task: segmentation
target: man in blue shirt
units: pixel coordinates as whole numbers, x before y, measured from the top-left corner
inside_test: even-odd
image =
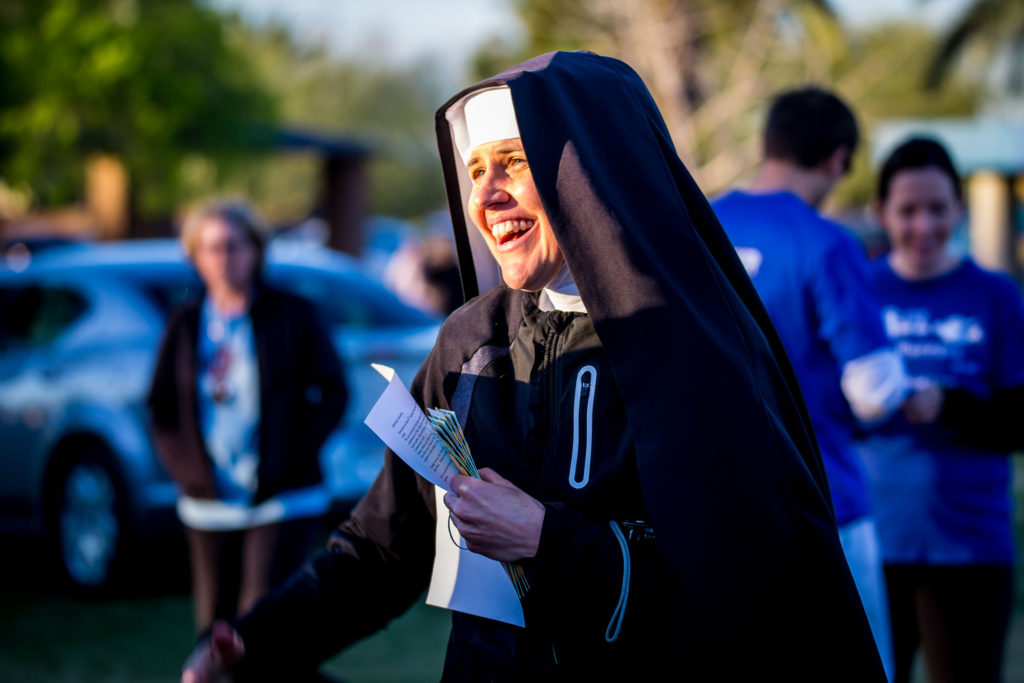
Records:
[[[858,421],[869,424],[884,420],[902,405],[910,391],[902,363],[887,341],[862,246],[849,232],[818,214],[817,208],[848,169],[858,141],[857,123],[851,110],[833,94],[815,87],[781,93],[771,105],[764,132],[764,156],[750,191],[730,191],[712,204],[774,322],[799,379],[824,460],[842,543],[888,675],[892,672],[891,638],[879,547],[871,514],[865,473],[853,444]]]

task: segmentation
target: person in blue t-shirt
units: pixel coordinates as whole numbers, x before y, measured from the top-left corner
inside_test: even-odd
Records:
[[[894,634],[897,683],[909,681],[913,659],[920,645],[931,680],[999,682],[1003,647],[1011,609],[1014,554],[1012,524],[1010,451],[1024,447],[1024,307],[1017,285],[1008,278],[984,270],[948,249],[949,238],[963,211],[960,181],[948,153],[935,141],[917,137],[895,149],[881,169],[875,210],[891,241],[891,252],[874,264],[872,278],[882,299],[885,330],[913,378],[925,378],[943,386],[938,422],[923,425],[913,410],[874,431],[864,447],[882,545]]]
[[[905,403],[910,390],[903,367],[882,329],[879,305],[871,293],[867,259],[859,242],[846,230],[819,215],[817,208],[847,170],[858,141],[857,123],[851,110],[834,94],[817,88],[807,88],[780,93],[770,108],[764,131],[764,157],[750,191],[730,191],[712,204],[774,322],[798,377],[824,460],[842,543],[888,675],[892,672],[891,640],[880,554],[864,472],[854,442],[859,422],[876,423],[884,420]],[[924,401],[933,390],[925,389],[911,401]]]
[[[256,213],[244,203],[215,201],[193,212],[181,227],[181,243],[203,286],[202,295],[171,312],[155,363],[148,400],[151,433],[156,453],[179,490],[176,509],[188,543],[196,632],[205,634],[217,618],[230,618],[247,610],[304,561],[321,517],[330,508],[330,497],[322,482],[318,451],[341,418],[349,398],[344,372],[328,331],[311,303],[264,281],[265,231]]]

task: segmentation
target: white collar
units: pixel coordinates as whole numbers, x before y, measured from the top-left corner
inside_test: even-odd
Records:
[[[573,279],[568,269],[567,265],[563,265],[561,271],[547,287],[543,289],[538,301],[539,308],[544,311],[557,310],[586,313],[586,309]]]

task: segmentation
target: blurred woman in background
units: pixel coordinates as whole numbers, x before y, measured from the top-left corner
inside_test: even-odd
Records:
[[[986,271],[949,248],[950,236],[964,213],[960,179],[946,150],[934,140],[918,138],[903,143],[886,159],[880,174],[875,211],[891,242],[891,252],[876,262],[873,273],[881,299],[886,333],[905,360],[908,372],[919,384],[935,386],[932,402],[917,405],[872,433],[865,452],[883,550],[894,638],[897,683],[909,681],[915,653],[921,647],[930,681],[999,681],[1003,649],[1011,609],[1014,554],[1012,524],[1010,451],[1024,447],[1020,415],[1024,413],[1024,308],[1018,288],[1009,278]]]
[[[149,399],[155,445],[168,472],[179,486],[178,514],[185,527],[189,548],[197,632],[205,632],[215,618],[229,618],[248,609],[275,583],[303,562],[314,526],[309,522],[326,512],[330,501],[322,485],[317,452],[344,412],[347,394],[339,359],[311,303],[267,285],[261,280],[264,252],[263,230],[256,215],[243,204],[216,203],[199,210],[183,224],[181,243],[206,289],[200,298],[180,308],[171,317],[158,358]]]

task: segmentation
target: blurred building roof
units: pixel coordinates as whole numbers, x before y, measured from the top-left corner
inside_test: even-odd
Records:
[[[873,134],[872,160],[875,165],[879,165],[893,148],[912,136],[923,135],[935,138],[947,147],[958,170],[965,175],[980,170],[991,170],[1009,174],[1024,173],[1024,121],[993,118],[963,119],[889,119],[879,124]]]
[[[312,151],[319,152],[326,156],[363,157],[370,155],[373,150],[371,146],[365,142],[349,136],[333,135],[319,131],[296,128],[279,128],[275,134],[275,146],[280,149]]]

